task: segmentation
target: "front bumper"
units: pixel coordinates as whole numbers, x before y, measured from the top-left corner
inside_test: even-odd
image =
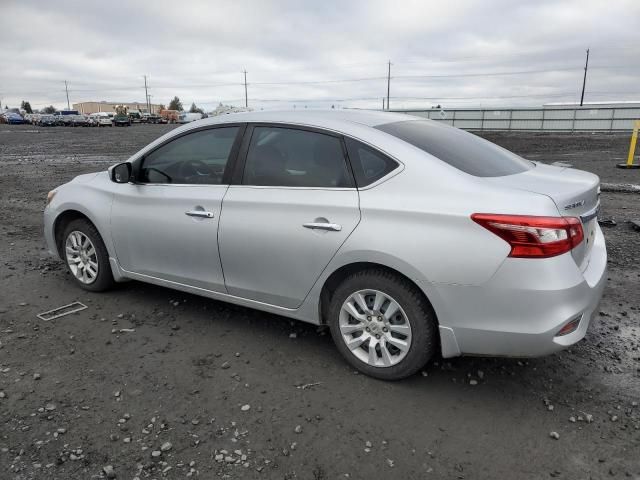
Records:
[[[541,356],[556,352],[577,342],[583,338],[598,307],[606,281],[607,252],[602,231],[598,226],[587,268],[581,273],[570,253],[547,259],[522,259],[508,258],[492,278],[482,286],[437,285],[439,299],[436,305],[443,333],[443,356],[465,355],[512,356],[518,357]],[[557,336],[558,331],[568,322],[579,317],[580,322],[576,330],[564,336]],[[444,348],[451,344],[456,348]]]

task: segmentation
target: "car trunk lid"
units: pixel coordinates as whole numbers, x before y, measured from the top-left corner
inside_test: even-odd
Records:
[[[584,241],[572,250],[572,256],[583,272],[588,265],[597,225],[597,212],[599,205],[599,177],[593,174],[571,168],[551,166],[536,162],[536,167],[522,173],[499,177],[484,178],[486,180],[504,187],[533,192],[545,195],[553,200],[561,216],[580,218],[583,225],[584,235]]]

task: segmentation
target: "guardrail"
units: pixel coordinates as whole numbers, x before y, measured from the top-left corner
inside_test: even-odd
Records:
[[[631,131],[634,127],[634,121],[640,117],[640,107],[550,107],[546,108],[476,109],[463,109],[391,110],[397,112],[419,116],[439,121],[460,128],[468,130],[537,131],[561,131],[565,132],[582,131]]]

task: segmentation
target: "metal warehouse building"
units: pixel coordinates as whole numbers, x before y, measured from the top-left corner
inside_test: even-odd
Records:
[[[117,105],[124,105],[131,110],[138,110],[142,112],[147,112],[147,106],[146,102],[125,102],[89,101],[87,102],[73,103],[73,109],[79,111],[80,113],[87,114],[102,112],[114,112]],[[161,105],[157,104],[150,104],[151,113],[159,113]]]

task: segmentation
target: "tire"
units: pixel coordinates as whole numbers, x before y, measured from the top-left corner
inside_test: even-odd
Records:
[[[435,314],[428,301],[415,285],[404,278],[382,269],[372,269],[358,272],[346,278],[335,291],[328,310],[328,321],[333,339],[339,351],[352,366],[361,372],[378,379],[387,380],[397,380],[413,375],[423,367],[438,350],[438,328]],[[357,305],[355,312],[358,319],[342,308],[347,300],[354,306],[354,296],[361,293],[365,302],[371,309],[366,311]],[[378,342],[373,359],[375,365],[371,363],[371,342]],[[374,299],[383,297],[386,299],[374,310]],[[347,346],[347,338],[360,346],[353,348]],[[387,339],[402,346],[403,350],[388,342]],[[390,302],[394,302],[400,307],[396,309]],[[360,337],[369,337],[363,343]],[[395,309],[395,313],[391,314],[391,308]],[[386,319],[387,311],[391,316]]]
[[[114,283],[110,265],[108,252],[100,235],[94,225],[85,219],[77,219],[72,221],[65,227],[63,235],[61,249],[63,258],[74,282],[82,288],[89,291],[98,292],[106,290],[112,287]],[[84,260],[97,264],[97,271],[93,278],[88,278],[96,268],[92,266],[86,272],[86,277],[87,281],[81,279],[81,272],[87,269],[77,267],[81,264],[86,265],[86,262],[75,262],[71,259]],[[79,240],[86,236],[96,254],[91,254],[91,250],[88,246],[83,252],[91,255],[82,255],[80,249],[74,246],[80,244]],[[73,253],[68,251],[67,246],[70,246]]]

